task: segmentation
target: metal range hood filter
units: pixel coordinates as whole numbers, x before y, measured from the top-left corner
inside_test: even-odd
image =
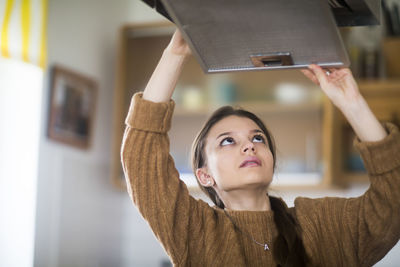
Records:
[[[167,18],[174,22],[181,31],[205,73],[252,70],[302,68],[307,66],[311,63],[316,63],[325,67],[336,67],[349,66],[349,60],[339,33],[337,26],[349,26],[372,25],[378,24],[380,19],[380,0],[330,0],[326,1],[316,0],[202,0],[142,0]]]

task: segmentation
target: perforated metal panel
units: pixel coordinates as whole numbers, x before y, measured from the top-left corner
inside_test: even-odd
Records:
[[[304,67],[312,63],[317,63],[323,66],[348,66],[349,62],[328,3],[320,0],[282,0],[276,1],[250,0],[161,0],[172,19],[182,32],[199,62],[205,72],[224,72],[228,71],[297,68]]]

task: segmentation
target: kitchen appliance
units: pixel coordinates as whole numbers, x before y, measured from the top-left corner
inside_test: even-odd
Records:
[[[347,67],[350,63],[338,30],[337,26],[350,26],[373,25],[378,24],[380,19],[380,0],[244,0],[142,0],[161,14],[175,23],[182,33],[205,73],[253,70],[286,69],[307,67],[310,63],[316,63],[323,67]]]

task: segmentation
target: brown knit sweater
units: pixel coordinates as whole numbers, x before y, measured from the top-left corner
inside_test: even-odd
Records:
[[[175,266],[276,266],[271,251],[266,251],[234,228],[232,223],[222,210],[190,196],[186,186],[179,178],[179,174],[169,153],[169,141],[167,133],[170,127],[174,103],[155,103],[143,100],[140,93],[133,97],[126,121],[127,126],[124,136],[122,148],[122,160],[130,196],[142,215],[147,221],[158,239],[162,244]],[[319,199],[297,198],[294,207],[287,210],[295,216],[301,227],[304,246],[313,266],[371,266],[380,260],[396,243],[400,237],[400,135],[398,130],[393,124],[384,124],[389,134],[384,140],[377,142],[361,142],[356,140],[355,144],[361,154],[370,177],[371,185],[365,194],[356,198],[323,198]],[[273,211],[229,211],[239,228],[245,229],[260,242],[272,243],[278,234]]]

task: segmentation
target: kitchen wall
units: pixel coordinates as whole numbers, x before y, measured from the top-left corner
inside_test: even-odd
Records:
[[[93,142],[90,150],[81,150],[62,145],[49,140],[45,136],[47,113],[47,104],[42,107],[42,131],[40,149],[35,247],[35,266],[45,267],[66,266],[159,266],[166,255],[147,225],[140,216],[125,192],[121,192],[113,188],[110,181],[110,174],[113,100],[118,30],[125,23],[160,20],[157,14],[138,0],[49,0],[48,44],[50,65],[60,64],[92,77],[98,81],[99,87]],[[298,192],[294,191],[276,192],[292,204],[296,195],[305,195],[315,197],[328,195],[353,196],[362,194],[366,186],[356,186],[344,191],[317,191]],[[378,266],[392,266],[396,262],[400,262],[400,250],[397,246]],[[47,81],[43,91],[43,103],[47,103],[49,95]]]
[[[123,24],[152,19],[159,19],[156,14],[138,4],[138,0],[84,0],[49,0],[48,47],[49,66],[59,64],[98,80],[99,88],[92,146],[89,150],[80,150],[47,140],[45,133],[49,93],[47,76],[43,94],[42,123],[40,149],[35,247],[35,266],[159,266],[160,259],[165,257],[162,249],[132,204],[127,193],[114,189],[110,181],[110,175],[113,99],[113,94],[116,60],[118,31]]]
[[[38,162],[38,153],[40,130],[39,123],[40,119],[42,83],[43,75],[42,70],[37,66],[14,59],[8,59],[0,58],[0,188],[0,266],[12,266],[25,267],[32,266],[33,260],[36,206],[36,197]],[[23,72],[23,79],[20,78]]]

